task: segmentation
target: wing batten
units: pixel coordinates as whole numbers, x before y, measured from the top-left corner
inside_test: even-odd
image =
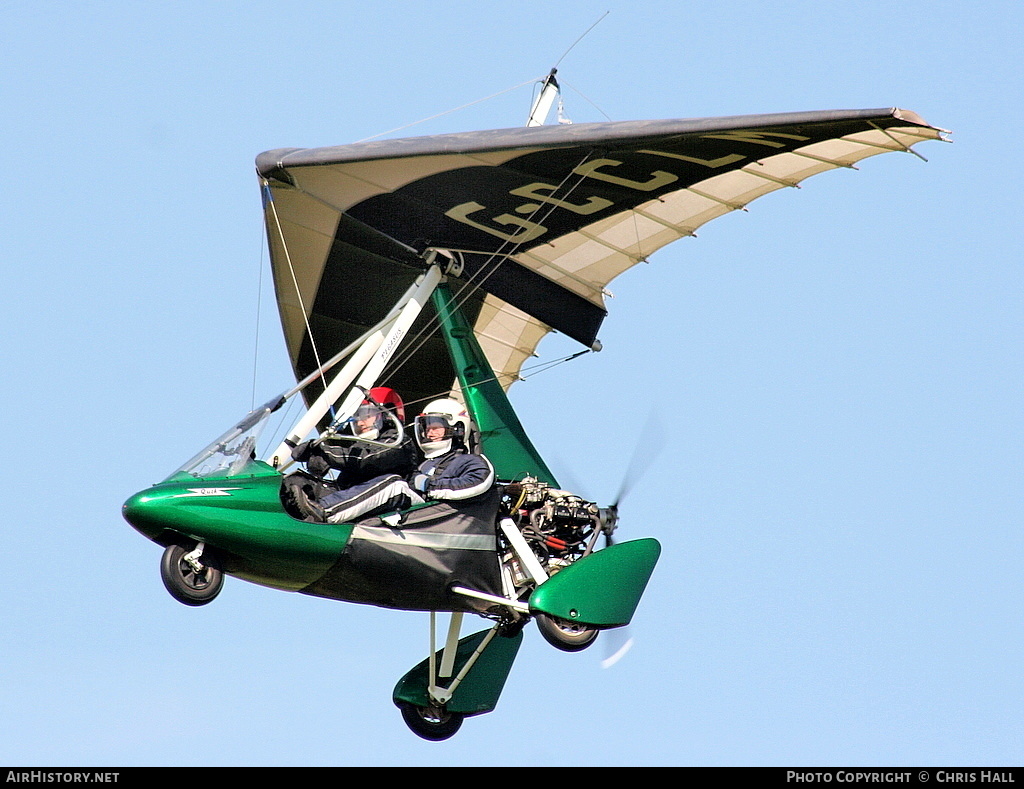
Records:
[[[778,178],[763,172],[759,172],[755,169],[751,169],[752,166],[744,167],[741,171],[754,177],[769,181],[779,185],[781,187],[796,188],[800,188],[799,182],[791,179]],[[759,165],[762,163],[758,162],[754,165]]]

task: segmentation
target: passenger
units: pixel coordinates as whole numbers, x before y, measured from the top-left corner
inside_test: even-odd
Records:
[[[462,500],[485,494],[494,484],[495,474],[489,461],[481,454],[475,454],[472,450],[479,441],[478,431],[464,407],[455,400],[445,399],[431,402],[414,423],[415,440],[425,458],[412,478],[411,484],[414,489],[425,494],[427,498],[441,500]]]
[[[463,405],[451,399],[433,401],[415,421],[414,428],[415,439],[425,459],[407,479],[395,474],[385,474],[362,484],[328,494],[318,503],[328,523],[348,522],[374,514],[404,509],[427,500],[453,501],[470,499],[488,492],[494,484],[495,474],[490,462],[482,455],[469,451],[475,442],[476,429]]]

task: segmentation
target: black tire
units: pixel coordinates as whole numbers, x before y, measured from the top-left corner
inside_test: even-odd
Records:
[[[171,545],[166,548],[163,554],[160,567],[161,577],[167,591],[178,601],[188,606],[200,606],[211,602],[219,593],[223,585],[223,572],[209,562],[205,555],[201,573],[196,573],[192,567],[183,557],[191,550],[178,545]]]
[[[536,619],[538,628],[545,640],[550,644],[560,650],[568,652],[577,652],[587,648],[596,640],[599,630],[575,623],[545,614],[537,614]]]
[[[405,702],[399,705],[405,723],[413,732],[422,738],[432,741],[441,741],[451,738],[460,728],[465,716],[462,714],[435,707],[420,707]]]

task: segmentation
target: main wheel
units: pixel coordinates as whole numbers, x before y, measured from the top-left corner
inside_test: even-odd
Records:
[[[400,707],[403,718],[408,727],[416,734],[425,739],[433,741],[441,741],[452,737],[460,728],[464,719],[464,714],[448,711],[442,708],[432,707],[420,707],[404,702]]]
[[[535,616],[539,631],[546,641],[553,646],[563,651],[572,652],[580,651],[590,646],[597,638],[599,630],[542,613]]]
[[[223,585],[223,572],[210,564],[203,564],[198,573],[184,557],[190,550],[178,545],[171,545],[166,548],[163,554],[160,567],[162,580],[168,592],[177,600],[185,605],[194,606],[204,605],[212,601],[219,593]]]

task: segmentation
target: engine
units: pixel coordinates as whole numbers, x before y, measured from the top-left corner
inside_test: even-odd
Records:
[[[503,499],[505,514],[515,522],[524,537],[549,574],[555,572],[592,551],[603,528],[602,511],[597,505],[569,492],[554,488],[532,477],[526,477],[521,481],[506,486]]]

